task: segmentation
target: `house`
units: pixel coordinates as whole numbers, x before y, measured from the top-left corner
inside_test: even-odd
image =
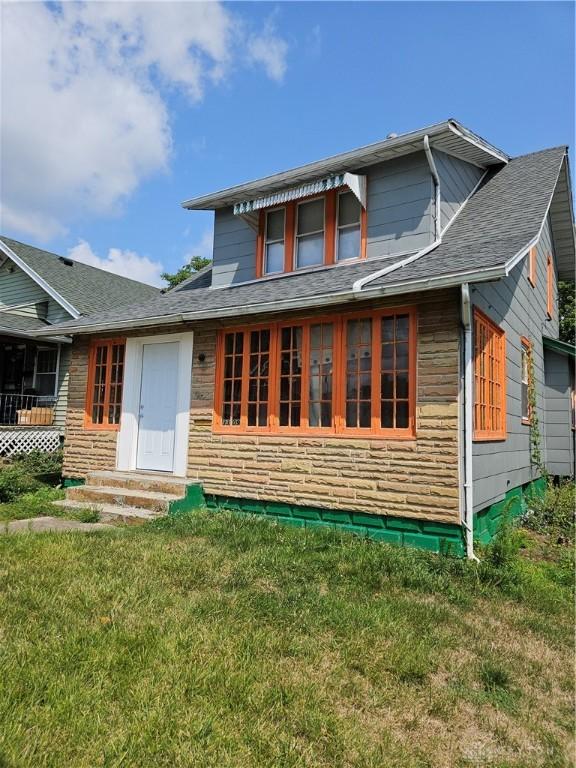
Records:
[[[68,503],[121,501],[136,508],[184,509],[190,489],[201,489],[207,506],[264,514],[295,524],[340,526],[380,540],[472,554],[474,539],[489,540],[505,507],[520,508],[539,487],[544,466],[561,475],[573,474],[574,445],[571,421],[573,349],[558,340],[558,279],[573,279],[575,248],[567,147],[558,147],[512,158],[453,119],[271,176],[185,201],[185,210],[214,210],[213,265],[170,292],[141,304],[116,308],[60,324],[57,333],[73,337],[64,470],[71,480],[88,484],[70,489]],[[103,358],[121,361],[122,375]]]
[[[0,456],[7,456],[36,449],[53,450],[60,446],[66,414],[71,338],[50,330],[56,323],[71,319],[76,320],[89,313],[151,299],[159,294],[158,289],[39,249],[2,236],[0,240]],[[49,335],[38,336],[45,329]]]

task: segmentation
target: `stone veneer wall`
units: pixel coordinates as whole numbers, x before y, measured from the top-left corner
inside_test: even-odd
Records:
[[[215,363],[216,328],[214,323],[195,324],[188,472],[190,478],[201,482],[207,494],[238,497],[450,522],[459,522],[458,439],[459,332],[458,302],[455,292],[443,291],[379,301],[375,306],[396,306],[414,304],[418,306],[417,437],[413,440],[393,440],[335,437],[292,437],[276,435],[214,435],[211,430]],[[91,469],[115,467],[116,432],[83,431],[82,425],[86,379],[87,343],[74,342],[70,375],[70,393],[65,455],[65,474],[83,476]],[[318,314],[338,314],[338,308]],[[197,360],[200,353],[205,355],[204,363]],[[155,332],[144,328],[139,334]],[[156,333],[165,333],[168,329],[157,329]]]

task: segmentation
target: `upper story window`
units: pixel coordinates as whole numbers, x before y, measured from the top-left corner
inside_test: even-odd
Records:
[[[337,318],[311,318],[266,326],[222,331],[218,340],[214,427],[217,432],[252,432],[318,435],[325,434],[411,438],[415,433],[416,373],[416,312],[413,307],[350,314]]]
[[[474,440],[498,440],[506,438],[506,349],[505,332],[490,319],[476,308],[474,314],[474,377],[475,385],[474,408]]]
[[[537,249],[535,245],[529,250],[528,275],[528,280],[534,288],[536,284],[537,266]]]
[[[362,208],[356,196],[351,192],[343,192],[338,195],[337,247],[336,250],[336,259],[339,261],[357,259],[361,251],[361,214]]]
[[[553,261],[551,255],[547,255],[547,288],[546,292],[547,300],[547,315],[550,320],[553,316],[554,300],[554,277],[555,277]]]
[[[257,277],[365,258],[366,254],[366,212],[353,192],[347,190],[341,191],[333,189],[321,196],[299,201],[291,201],[282,206],[261,211],[257,251]]]
[[[320,265],[324,264],[324,230],[325,226],[324,215],[324,197],[307,202],[299,203],[297,207],[296,248],[296,268],[300,268]]]
[[[264,273],[270,274],[283,272],[284,268],[285,232],[285,208],[280,208],[266,212],[266,219],[265,248],[265,254]]]

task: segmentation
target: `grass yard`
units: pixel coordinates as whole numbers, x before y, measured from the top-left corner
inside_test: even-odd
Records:
[[[363,768],[485,766],[572,766],[573,700],[573,612],[572,569],[569,557],[541,556],[541,542],[518,559],[505,541],[487,553],[481,565],[371,543],[343,534],[298,530],[225,514],[198,513],[178,519],[88,534],[32,534],[0,537],[0,767],[5,768],[185,767],[222,768],[358,767]]]

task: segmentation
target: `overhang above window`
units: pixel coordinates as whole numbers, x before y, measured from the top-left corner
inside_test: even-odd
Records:
[[[234,204],[234,214],[242,217],[252,226],[256,228],[258,220],[258,212],[263,209],[279,206],[288,202],[301,199],[342,187],[347,186],[358,199],[364,209],[366,206],[366,176],[347,173],[333,175],[309,182],[300,186],[287,189],[259,198],[245,201]]]

